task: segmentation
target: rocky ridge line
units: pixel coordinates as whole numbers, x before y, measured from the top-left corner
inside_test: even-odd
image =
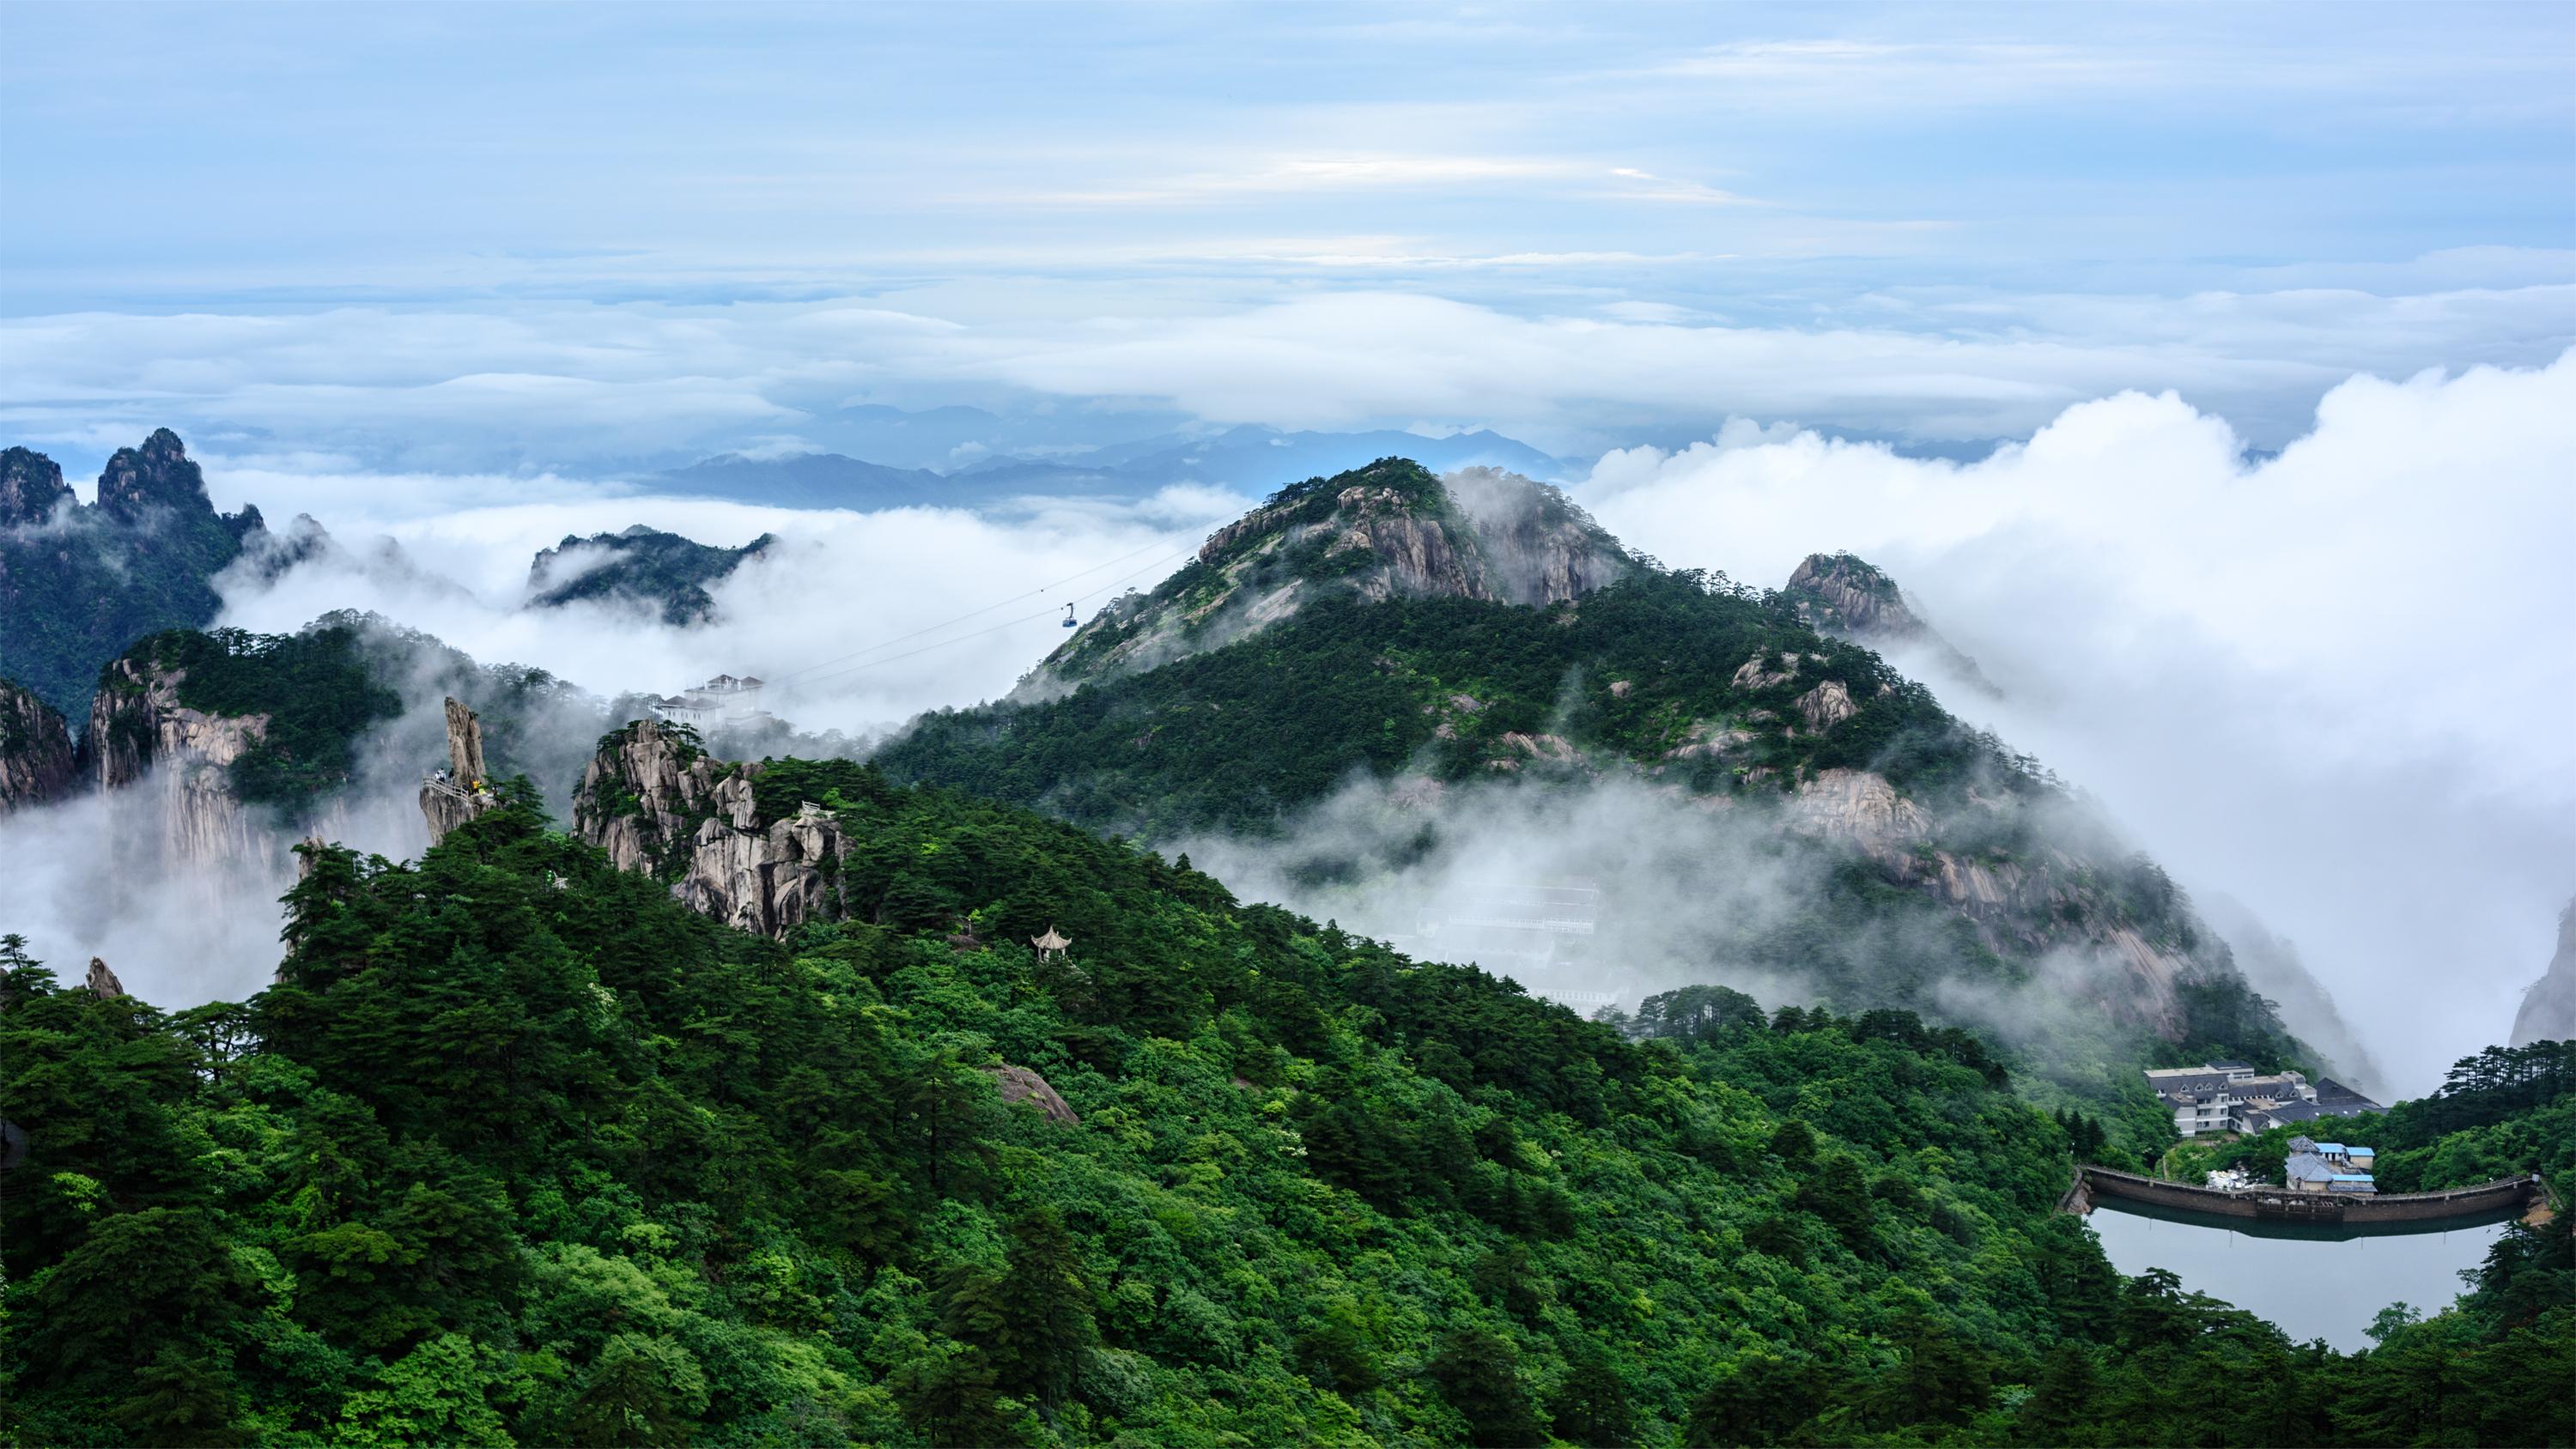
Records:
[[[1624,550],[1555,488],[1494,469],[1468,468],[1438,479],[1406,460],[1386,459],[1365,469],[1284,489],[1274,500],[1211,533],[1191,565],[1147,594],[1130,594],[1099,611],[1034,670],[1014,697],[1043,698],[1088,680],[1144,669],[1230,643],[1338,593],[1375,601],[1399,597],[1455,597],[1540,607],[1572,600],[1611,583],[1634,567]]]

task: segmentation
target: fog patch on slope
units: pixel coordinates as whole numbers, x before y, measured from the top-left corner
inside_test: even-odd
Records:
[[[2349,381],[2324,398],[2313,431],[2270,459],[2250,458],[2228,426],[2173,397],[2127,394],[2071,408],[2029,441],[1967,466],[1901,458],[1882,448],[1738,427],[1678,455],[1643,449],[1606,455],[1577,495],[1614,531],[1672,561],[1777,582],[1808,552],[1848,549],[1886,568],[2004,693],[1987,699],[1928,657],[1902,659],[1955,711],[2031,752],[2097,797],[2183,882],[2232,895],[2300,949],[2401,1093],[2428,1090],[2451,1059],[2504,1039],[2531,961],[2542,959],[2576,867],[2576,756],[2563,737],[2576,712],[2576,507],[2576,353],[2544,369]]]
[[[2126,1060],[2135,1037],[2114,1025],[2102,1004],[2138,1001],[2141,985],[2109,952],[2062,948],[2030,963],[1998,962],[1966,945],[1967,923],[1926,899],[1919,911],[1856,906],[1834,887],[1840,871],[1877,872],[1845,850],[1782,832],[1778,818],[1751,803],[1695,796],[1624,773],[1596,777],[1490,780],[1443,787],[1413,775],[1389,782],[1359,776],[1269,840],[1211,834],[1161,842],[1236,891],[1383,940],[1417,958],[1476,965],[1590,1016],[1607,1004],[1631,1012],[1650,994],[1701,984],[1730,986],[1770,1006],[1827,1004],[1842,1012],[1901,1006],[1978,1031],[2054,1078],[2076,1065],[2084,1088],[2103,1086],[2101,1062]],[[1520,958],[1494,935],[1457,927],[1454,917],[1510,893],[1571,884],[1599,890],[1595,934],[1560,941],[1551,965]],[[2090,844],[2110,839],[2078,804],[2043,806],[2052,839],[2077,829]]]

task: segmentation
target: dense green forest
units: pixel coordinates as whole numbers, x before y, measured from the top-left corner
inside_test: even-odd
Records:
[[[775,536],[764,534],[738,549],[701,544],[680,535],[637,525],[618,533],[602,532],[586,538],[569,534],[555,547],[536,554],[530,569],[531,603],[556,607],[579,600],[617,600],[651,606],[665,623],[677,627],[702,622],[713,614],[714,602],[706,587],[722,579],[745,560],[775,545]],[[578,547],[604,554],[605,558],[562,583],[552,581],[561,555]]]
[[[842,864],[860,919],[779,942],[725,930],[549,826],[527,786],[411,865],[315,846],[292,894],[281,981],[256,999],[175,1013],[62,987],[11,938],[0,950],[0,1110],[29,1140],[0,1200],[5,1434],[25,1444],[416,1443],[2263,1443],[2567,1442],[2576,1333],[2564,1228],[2509,1235],[2464,1303],[2353,1356],[2306,1345],[2155,1275],[2122,1281],[2057,1200],[2071,1170],[2067,1129],[2011,1092],[2007,1062],[1976,1036],[1895,1012],[1771,1011],[1720,987],[1655,999],[1624,1025],[1584,1021],[1471,969],[1415,963],[1331,927],[1241,902],[1193,868],[1029,813],[835,764],[784,774],[765,813],[819,793],[866,846]],[[1016,943],[1052,923],[1075,943],[1053,960]],[[1068,1110],[1002,1097],[1040,1072]]]
[[[68,718],[86,718],[98,672],[137,639],[163,629],[203,626],[213,620],[221,604],[210,583],[264,527],[256,508],[219,515],[207,497],[201,473],[176,434],[161,428],[141,445],[114,453],[100,479],[96,503],[80,504],[49,457],[18,446],[0,452],[0,671],[27,687]]]

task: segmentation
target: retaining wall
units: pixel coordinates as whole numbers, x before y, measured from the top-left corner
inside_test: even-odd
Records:
[[[2290,1191],[2280,1188],[2259,1187],[2234,1191],[2182,1185],[2106,1168],[2081,1167],[2079,1188],[2089,1208],[2091,1199],[2116,1197],[2199,1214],[2275,1221],[2349,1225],[2422,1222],[2483,1216],[2525,1207],[2543,1196],[2541,1181],[2535,1174],[2437,1193],[2356,1195]]]

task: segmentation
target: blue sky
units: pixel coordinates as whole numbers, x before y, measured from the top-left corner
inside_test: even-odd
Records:
[[[861,402],[1097,412],[1101,437],[1178,420],[1501,429],[1566,454],[1705,435],[1734,413],[1941,445],[2024,434],[2069,404],[2124,387],[2176,388],[2269,445],[2303,430],[2316,397],[2351,372],[2547,362],[2576,327],[2576,7],[2511,6],[1152,7],[69,6],[17,3],[0,20],[8,227],[0,239],[0,423],[75,460],[159,419],[234,445],[437,466],[613,468],[731,446],[830,443],[834,410]]]

